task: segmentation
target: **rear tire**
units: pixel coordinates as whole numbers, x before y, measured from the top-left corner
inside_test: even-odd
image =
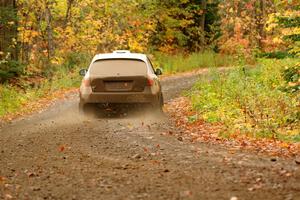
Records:
[[[155,112],[156,112],[160,114],[164,113],[163,112],[163,108],[164,102],[163,95],[164,94],[160,93],[158,98],[157,103],[156,101],[153,105],[154,110],[155,108]]]
[[[80,102],[79,105],[79,113],[86,116],[94,116],[95,110],[95,105],[87,103],[84,103]]]

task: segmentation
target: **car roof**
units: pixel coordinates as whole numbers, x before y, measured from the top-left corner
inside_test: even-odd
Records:
[[[93,62],[98,61],[96,60],[109,59],[134,59],[141,60],[145,62],[147,62],[147,56],[145,54],[135,53],[131,53],[130,51],[124,50],[117,50],[112,53],[108,53],[98,54],[94,57]]]

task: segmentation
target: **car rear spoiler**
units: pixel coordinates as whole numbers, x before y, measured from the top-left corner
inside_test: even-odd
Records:
[[[120,54],[118,53],[123,54],[123,53],[126,54],[132,53],[130,51],[126,50],[117,50],[112,52],[115,53]]]

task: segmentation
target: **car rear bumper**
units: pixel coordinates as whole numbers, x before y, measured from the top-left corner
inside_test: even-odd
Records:
[[[81,96],[80,100],[85,103],[149,103],[157,101],[157,95],[147,94],[140,94],[126,93],[122,94],[118,93],[115,94],[111,93],[93,93],[85,97]]]
[[[80,92],[80,102],[84,104],[89,103],[154,103],[158,101],[159,99],[159,94],[153,94],[150,90],[146,90],[142,92],[101,92],[97,93],[90,91],[84,91],[84,93]]]

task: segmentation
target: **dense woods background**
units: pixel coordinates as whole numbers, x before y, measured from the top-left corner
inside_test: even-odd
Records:
[[[169,54],[175,54],[181,52],[187,53],[212,49],[217,52],[247,56],[257,55],[262,53],[275,54],[280,52],[286,56],[293,56],[299,53],[300,27],[299,4],[298,0],[235,0],[231,1],[213,0],[170,0],[166,1],[150,0],[45,0],[0,0],[0,7],[0,81],[3,82],[13,77],[21,75],[50,75],[56,66],[71,68],[75,65],[80,63],[81,58],[92,55],[96,53],[109,52],[115,49],[128,49],[138,52],[150,52],[157,51]]]

